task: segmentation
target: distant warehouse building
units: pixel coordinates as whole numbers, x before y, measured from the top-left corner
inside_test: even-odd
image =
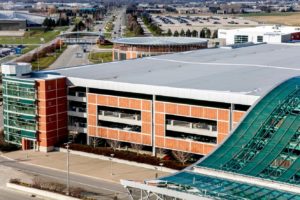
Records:
[[[42,26],[43,23],[46,17],[47,16],[43,16],[23,11],[16,11],[4,10],[0,10],[0,31],[16,30],[25,29],[28,27],[37,27]]]
[[[286,43],[296,41],[300,41],[300,27],[283,26],[279,26],[275,25],[276,26],[262,26],[250,28],[230,29],[219,29],[218,32],[218,38],[223,39],[225,39],[227,45],[237,44],[251,42],[256,43],[260,43],[264,42],[266,43],[273,44]]]
[[[3,101],[4,131],[6,141],[17,144],[22,145],[24,149],[36,148],[42,151],[50,151],[54,145],[66,140],[69,132],[76,142],[91,144],[97,137],[105,141],[114,140],[120,142],[122,147],[138,144],[143,145],[144,149],[154,153],[158,149],[181,151],[201,155],[206,155],[213,151],[229,134],[237,125],[252,105],[276,85],[291,77],[299,75],[300,66],[298,56],[300,46],[263,44],[254,46],[231,49],[207,49],[118,62],[82,66],[46,71],[32,72],[28,64],[7,63],[2,65],[3,81]]]
[[[133,37],[129,38],[120,38],[113,41],[113,61],[133,59],[142,57],[159,55],[177,52],[189,51],[199,49],[207,48],[208,42],[207,40],[198,38],[180,37]]]

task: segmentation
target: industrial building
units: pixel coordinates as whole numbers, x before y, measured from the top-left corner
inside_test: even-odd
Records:
[[[140,58],[148,56],[153,56],[178,52],[188,51],[200,49],[207,48],[209,42],[205,39],[185,37],[132,37],[130,38],[121,38],[113,40],[113,60],[116,61]]]
[[[3,81],[3,92],[5,139],[10,142],[23,145],[23,149],[34,148],[44,151],[49,151],[57,144],[66,138],[68,133],[81,139],[81,143],[89,143],[94,138],[101,138],[105,140],[117,140],[127,145],[132,143],[141,144],[155,155],[157,148],[187,152],[199,155],[206,155],[210,153],[220,144],[237,125],[252,105],[276,85],[289,78],[298,75],[300,70],[298,55],[300,46],[264,44],[239,48],[228,48],[206,49],[117,62],[60,69],[48,71],[31,72],[29,65],[25,64],[7,63],[2,65]]]
[[[23,30],[27,28],[28,27],[33,27],[42,26],[43,23],[46,17],[47,16],[43,16],[23,11],[22,11],[1,10],[0,11],[0,31],[3,30],[7,31],[8,30],[18,30],[22,29]]]
[[[276,25],[272,26],[261,26],[248,28],[230,29],[219,29],[218,32],[218,38],[223,39],[226,41],[226,45],[238,44],[243,43],[253,42],[254,43],[263,43],[276,44],[292,42],[299,41],[300,39],[300,27],[285,26],[281,26]]]

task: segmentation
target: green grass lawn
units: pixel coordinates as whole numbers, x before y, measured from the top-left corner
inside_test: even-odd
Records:
[[[26,46],[22,51],[22,54],[26,54],[27,53],[38,47],[38,45],[30,45]]]
[[[94,63],[96,64],[97,63],[101,63],[112,62],[112,53],[110,52],[91,52],[89,55],[89,60]]]
[[[52,53],[47,55],[47,56],[40,58],[39,59],[39,67],[38,65],[38,61],[35,61],[31,63],[32,65],[32,69],[35,70],[42,70],[48,68],[51,64],[55,62],[56,60],[63,52],[67,47],[65,46],[63,46],[61,52],[58,48],[58,50],[56,50],[56,53]]]
[[[1,36],[0,39],[0,44],[38,44],[42,43],[40,38],[44,38],[44,42],[48,42],[52,40],[63,31],[67,30],[68,27],[58,27],[51,31],[45,31],[41,29],[38,29],[26,31],[24,36],[22,37],[17,37]]]
[[[136,37],[137,35],[133,32],[127,29],[126,29],[124,34],[123,37]]]
[[[112,49],[113,47],[113,45],[98,45],[98,48],[105,49]]]
[[[296,14],[292,12],[272,12],[270,13],[251,13],[239,14],[239,16],[244,17],[260,16],[290,16]]]

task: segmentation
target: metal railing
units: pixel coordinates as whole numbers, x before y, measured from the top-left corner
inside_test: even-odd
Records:
[[[178,120],[174,120],[168,119],[167,121],[167,125],[183,127],[187,128],[203,130],[213,131],[217,131],[217,126],[199,122],[197,123],[182,121]]]
[[[141,115],[135,114],[122,113],[120,112],[108,111],[100,110],[99,113],[99,115],[111,117],[114,117],[124,119],[128,119],[140,121],[141,119]]]

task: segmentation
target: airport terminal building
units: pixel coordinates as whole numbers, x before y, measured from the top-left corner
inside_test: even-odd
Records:
[[[264,44],[239,48],[228,48],[206,49],[103,64],[81,66],[48,71],[32,72],[29,64],[15,63],[2,64],[3,81],[4,115],[5,139],[10,142],[23,145],[23,149],[35,148],[44,151],[51,151],[54,146],[67,138],[68,133],[80,138],[82,143],[89,143],[94,138],[101,138],[107,140],[117,140],[126,144],[134,143],[142,145],[154,153],[158,148],[172,150],[182,151],[200,155],[206,155],[210,153],[220,144],[238,124],[249,109],[260,98],[277,85],[290,78],[299,75],[300,69],[298,55],[300,46]]]

